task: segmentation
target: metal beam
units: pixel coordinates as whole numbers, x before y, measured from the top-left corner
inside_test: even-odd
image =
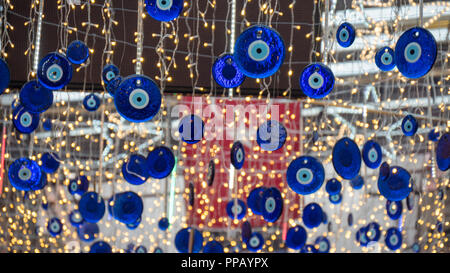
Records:
[[[401,17],[403,25],[408,24],[417,24],[420,12],[420,5],[405,5],[398,7],[378,7],[372,8],[360,7],[357,9],[350,9],[337,11],[333,19],[336,22],[342,22],[346,21],[351,23],[357,28],[361,28],[368,27],[369,23],[369,19],[373,22],[381,22],[379,21],[393,22],[396,18],[397,13]],[[450,16],[450,2],[439,2],[429,3],[424,5],[423,16],[424,21],[430,20],[439,13],[443,13],[444,19]]]

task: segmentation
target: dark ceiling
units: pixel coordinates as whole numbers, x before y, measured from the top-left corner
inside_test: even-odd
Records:
[[[199,23],[198,39],[193,43],[200,43],[198,65],[199,73],[197,86],[204,87],[205,93],[210,93],[211,87],[216,94],[222,94],[223,90],[211,85],[211,69],[214,58],[226,51],[226,33],[225,29],[228,9],[227,0],[218,0],[216,9],[208,8],[204,19],[209,23],[208,29],[203,26],[203,20],[196,20],[198,13],[197,7],[204,11],[207,1],[199,0],[197,5],[194,1],[190,1],[190,12],[188,17],[181,16],[178,20],[180,42],[176,56],[177,69],[170,71],[173,81],[167,84],[166,92],[177,92],[192,93],[192,84],[185,59],[188,48],[188,39],[184,35],[190,27],[194,36]],[[289,45],[291,28],[301,24],[301,30],[294,29],[292,66],[293,74],[291,81],[294,93],[300,93],[297,81],[302,69],[309,61],[311,49],[311,40],[305,37],[307,33],[311,32],[313,1],[298,1],[294,8],[294,16],[295,26],[291,26],[291,14],[288,6],[292,1],[278,1],[280,6],[276,9],[283,12],[283,16],[274,15],[272,26],[282,35],[287,49]],[[137,0],[113,0],[114,16],[119,25],[113,27],[113,35],[117,42],[112,60],[120,68],[122,77],[135,73],[132,61],[136,56],[135,38],[134,34],[137,29]],[[8,20],[14,28],[10,35],[15,47],[7,49],[12,81],[18,87],[26,81],[31,67],[25,67],[28,62],[28,57],[23,54],[29,46],[29,28],[23,24],[30,18],[31,0],[13,1],[14,9],[8,15]],[[91,59],[91,64],[87,69],[86,75],[87,89],[100,90],[100,77],[105,39],[101,32],[104,24],[101,12],[103,1],[97,1],[91,8],[91,19],[93,23],[98,24],[99,28],[91,28],[87,46],[96,50]],[[41,58],[48,53],[60,49],[60,27],[61,13],[57,7],[57,1],[45,1],[44,12],[45,16],[42,28],[42,41],[40,53]],[[143,56],[145,60],[143,67],[144,74],[154,79],[160,72],[156,65],[159,59],[154,49],[159,41],[159,37],[152,37],[152,33],[160,33],[161,26],[159,22],[148,16],[144,20],[144,47]],[[82,22],[87,21],[87,10],[78,8],[71,10],[69,16],[69,26],[76,26],[79,31],[68,35],[68,43],[76,39],[84,40],[84,33],[79,33],[87,28],[82,26]],[[287,64],[288,54],[280,72],[275,76],[270,88],[274,96],[280,95],[288,86],[289,79],[288,74],[289,68]],[[246,13],[246,19],[253,23],[258,21],[258,4],[256,0],[247,4]],[[247,79],[243,85],[241,95],[245,92],[257,94],[261,87],[254,79]],[[74,89],[82,88],[85,75],[85,69],[75,73],[69,88]],[[247,27],[242,22],[243,18],[240,14],[244,1],[238,1],[237,12],[238,25],[236,36]],[[211,42],[211,23],[215,17],[214,49],[202,45]],[[184,12],[189,8],[185,7]]]

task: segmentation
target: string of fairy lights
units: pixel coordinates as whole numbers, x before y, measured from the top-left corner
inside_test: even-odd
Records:
[[[160,33],[147,33],[144,26],[151,21],[144,11],[125,9],[123,1],[108,0],[57,1],[59,22],[49,22],[44,12],[45,0],[31,0],[29,15],[15,13],[14,6],[24,4],[16,0],[5,0],[1,14],[1,55],[14,66],[7,53],[15,48],[9,34],[19,27],[28,27],[27,67],[29,80],[34,79],[41,45],[47,39],[41,36],[42,27],[53,24],[59,28],[54,50],[64,52],[71,40],[81,39],[89,46],[91,56],[102,54],[102,64],[86,63],[73,72],[83,74],[84,83],[78,99],[67,89],[55,93],[55,103],[40,121],[53,120],[52,132],[36,132],[27,137],[12,130],[12,109],[4,106],[2,122],[7,128],[5,167],[18,157],[28,157],[39,162],[44,152],[53,151],[60,155],[62,163],[57,173],[48,176],[48,185],[42,190],[25,194],[11,187],[4,174],[0,214],[0,250],[11,252],[48,252],[89,251],[90,243],[81,242],[76,231],[68,221],[68,214],[77,207],[78,200],[67,192],[69,181],[79,175],[86,175],[91,183],[90,187],[107,200],[116,193],[130,190],[139,194],[145,200],[142,224],[135,230],[130,230],[107,215],[99,222],[100,232],[96,239],[110,243],[114,252],[125,252],[129,244],[144,245],[152,253],[158,246],[166,252],[175,252],[174,240],[177,230],[192,225],[202,231],[205,241],[217,240],[223,244],[225,252],[247,251],[246,245],[241,243],[240,224],[244,221],[256,218],[250,210],[242,221],[230,220],[226,215],[217,219],[211,215],[221,207],[213,207],[213,196],[219,192],[229,192],[228,198],[218,200],[218,206],[226,207],[230,197],[245,200],[251,190],[270,181],[285,178],[285,170],[293,159],[305,154],[314,156],[321,160],[327,172],[327,179],[335,177],[344,183],[343,200],[339,205],[331,204],[323,188],[312,196],[296,198],[284,181],[279,186],[284,200],[286,218],[259,227],[265,238],[264,252],[294,252],[283,245],[284,228],[302,224],[301,216],[295,216],[310,202],[320,203],[333,224],[330,230],[325,224],[308,231],[308,242],[313,243],[317,236],[326,236],[331,242],[330,252],[389,252],[383,243],[368,247],[359,247],[354,238],[356,230],[372,221],[378,221],[384,231],[393,226],[400,226],[405,240],[398,252],[411,251],[411,245],[417,242],[425,252],[441,252],[449,249],[445,231],[450,225],[446,216],[445,195],[441,198],[439,190],[449,187],[449,174],[436,170],[433,153],[435,144],[428,140],[427,134],[432,127],[442,133],[450,130],[449,108],[448,37],[438,44],[438,55],[433,75],[416,81],[407,80],[397,71],[372,73],[351,64],[355,62],[372,63],[380,41],[393,45],[402,32],[412,25],[422,24],[428,29],[442,28],[449,15],[450,2],[436,1],[423,4],[414,0],[363,1],[315,0],[311,23],[302,21],[295,13],[303,3],[293,0],[286,6],[279,0],[243,0],[235,14],[237,35],[251,25],[260,24],[289,29],[289,36],[284,36],[287,52],[283,69],[272,77],[253,80],[259,91],[257,96],[242,96],[240,88],[233,89],[233,98],[226,98],[229,90],[218,87],[210,74],[210,87],[201,86],[199,65],[212,65],[219,51],[228,52],[235,38],[229,22],[233,16],[232,0],[227,0],[228,8],[226,18],[217,18],[217,0],[186,1],[180,18],[170,22],[161,22]],[[248,102],[255,100],[270,103],[299,103],[279,116],[289,131],[287,143],[299,143],[297,150],[293,144],[284,146],[278,161],[286,165],[281,169],[273,169],[277,162],[257,146],[246,149],[247,169],[235,172],[231,180],[222,181],[211,188],[204,183],[209,163],[202,159],[206,156],[214,159],[217,173],[229,175],[232,171],[226,159],[230,146],[221,147],[206,140],[191,146],[181,141],[170,141],[173,120],[170,116],[171,107],[179,103],[187,103],[193,108],[195,103],[182,95],[170,95],[166,93],[179,69],[188,71],[193,96],[203,96],[205,103],[224,105],[230,100]],[[361,173],[365,180],[364,188],[357,191],[331,171],[331,149],[342,136],[351,136],[360,147],[370,138],[382,142],[387,163],[406,167],[415,181],[416,203],[413,211],[405,211],[400,221],[390,221],[385,212],[385,198],[377,194],[378,173],[363,167]],[[160,74],[150,75],[158,84],[163,95],[161,110],[150,123],[139,124],[125,123],[114,109],[113,99],[104,91],[101,110],[86,116],[80,106],[82,98],[93,91],[93,83],[100,82],[100,75],[93,75],[93,66],[110,64],[136,66],[138,71],[146,76],[146,68],[154,65]],[[130,154],[137,153],[145,155],[159,145],[170,145],[178,161],[172,175],[161,181],[151,179],[141,186],[131,186],[121,176],[121,166]],[[336,76],[336,87],[330,95],[322,100],[307,99],[293,100],[301,71],[297,66],[320,61],[338,69],[340,64],[348,64],[347,69],[358,73]],[[351,51],[340,50],[334,41],[336,29],[344,20],[361,20],[356,35],[362,46],[359,50]],[[136,40],[128,41],[115,33],[115,28],[125,22],[125,15],[142,19],[142,27],[132,31]],[[397,123],[409,112],[421,121],[418,135],[413,138],[403,137]],[[305,49],[294,48],[294,39],[310,40],[312,50],[308,60],[297,59],[295,53]],[[63,234],[51,238],[45,227],[50,217],[58,217],[63,224]],[[187,204],[190,181],[204,181],[196,190],[194,207]],[[411,19],[404,6],[409,6],[416,10],[434,10],[427,17]],[[271,91],[282,87],[280,73],[288,74],[288,87],[276,98],[271,97]],[[162,216],[170,218],[171,227],[165,232],[158,230],[158,221]],[[382,18],[372,17],[368,10],[382,7],[386,12]],[[150,60],[141,52],[149,49],[154,50],[159,59]],[[124,59],[124,51],[136,48],[136,59]],[[24,25],[11,25],[13,15],[26,20]],[[215,39],[219,33],[226,33],[226,44],[218,44]],[[355,224],[348,228],[346,218],[351,212],[355,217]],[[7,89],[2,96],[14,94],[17,99],[19,91]],[[95,44],[104,42],[103,52],[94,51]],[[306,27],[313,29],[303,37],[297,34]],[[226,228],[219,230],[212,228],[218,223],[225,223]],[[320,132],[317,143],[311,140],[313,132]],[[75,22],[81,15],[86,15],[87,22]],[[210,41],[200,34],[208,30]],[[195,150],[193,161],[186,153]],[[181,47],[180,39],[186,40],[186,47]],[[49,203],[48,210],[43,210],[41,205]],[[262,121],[271,118],[267,115],[258,118]],[[248,127],[249,121],[244,117],[244,122]]]

